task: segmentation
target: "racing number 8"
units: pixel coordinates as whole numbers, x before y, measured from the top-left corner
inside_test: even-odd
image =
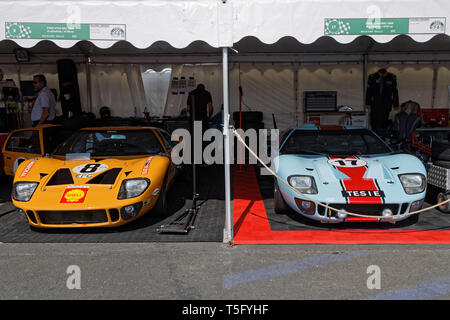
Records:
[[[97,171],[97,170],[101,165],[102,164],[94,163],[96,164],[90,163],[92,164],[86,164],[80,171],[80,173],[93,173]]]

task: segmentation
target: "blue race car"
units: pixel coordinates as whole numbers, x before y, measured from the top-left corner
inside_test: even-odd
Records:
[[[422,162],[413,155],[395,153],[385,142],[369,129],[360,127],[320,126],[313,124],[307,124],[289,131],[281,137],[279,156],[273,157],[276,173],[293,187],[311,199],[337,209],[366,216],[360,217],[326,208],[304,197],[275,178],[274,187],[274,205],[276,213],[286,213],[292,210],[306,217],[322,222],[331,223],[346,222],[397,222],[410,216],[397,216],[422,209],[426,191],[426,170]]]

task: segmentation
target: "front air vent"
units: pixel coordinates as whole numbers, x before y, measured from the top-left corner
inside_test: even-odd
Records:
[[[401,211],[400,214],[405,214],[407,211],[409,204],[410,203],[403,203],[401,207]]]
[[[109,213],[111,221],[111,222],[115,222],[119,220],[119,218],[120,218],[118,209],[109,209]]]
[[[90,180],[89,180],[88,184],[106,184],[110,185],[114,184],[115,181],[117,177],[121,170],[121,168],[113,168],[98,175]]]
[[[384,209],[389,209],[394,213],[392,214],[397,214],[400,206],[397,204],[329,204],[331,207],[342,210],[345,210],[352,213],[360,213],[364,215],[375,216],[381,216]]]
[[[33,211],[29,210],[27,211],[26,212],[27,216],[29,220],[33,222],[35,225],[37,222],[37,221]]]
[[[47,184],[47,186],[58,185],[63,185],[74,184],[74,183],[70,169],[64,168],[56,171]]]
[[[105,210],[80,210],[76,211],[36,211],[40,219],[43,224],[55,225],[62,224],[82,224],[99,223],[103,223],[108,222],[107,216]]]

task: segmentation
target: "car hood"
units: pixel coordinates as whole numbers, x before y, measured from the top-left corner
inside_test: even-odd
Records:
[[[342,201],[351,196],[363,194],[368,196],[363,197],[365,202],[370,194],[376,196],[380,193],[384,200],[393,201],[397,195],[405,195],[402,184],[399,179],[399,175],[407,173],[419,173],[426,176],[426,171],[424,166],[420,160],[412,155],[404,154],[386,154],[374,156],[316,156],[294,155],[288,154],[282,155],[274,159],[275,170],[280,177],[287,181],[290,176],[295,175],[305,175],[314,177],[319,193],[323,197],[327,197],[329,201]],[[382,191],[374,193],[367,193],[367,191]],[[359,191],[354,194],[353,191]]]
[[[15,181],[38,181],[45,186],[53,186],[73,184],[103,184],[114,185],[119,177],[126,176],[127,178],[144,177],[150,175],[153,168],[168,162],[167,157],[159,156],[150,156],[142,158],[122,160],[116,159],[109,159],[73,160],[69,161],[52,158],[36,158],[27,160],[20,165],[15,176]]]
[[[87,160],[78,160],[68,161],[51,158],[40,158],[30,159],[24,162],[19,166],[14,179],[14,183],[21,181],[38,182],[39,184],[32,198],[27,204],[32,207],[47,210],[54,209],[55,203],[60,208],[93,207],[97,206],[114,205],[123,180],[135,178],[148,178],[151,184],[150,189],[154,189],[162,180],[171,160],[165,156],[147,156],[142,158],[122,160],[117,159]]]

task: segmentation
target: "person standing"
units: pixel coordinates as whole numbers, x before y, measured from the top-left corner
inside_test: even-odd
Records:
[[[31,115],[31,119],[34,127],[47,123],[52,123],[55,117],[55,111],[56,103],[54,95],[51,90],[47,86],[47,82],[45,76],[41,74],[33,76],[33,85],[34,89],[37,94],[37,97],[33,105]]]
[[[195,150],[194,125],[194,121],[201,121],[202,125],[202,138],[205,131],[209,129],[209,121],[212,115],[213,111],[212,97],[210,93],[206,90],[204,84],[198,84],[196,89],[189,92],[186,111],[189,113],[190,119],[191,137],[192,158],[193,164],[195,160],[194,154]],[[202,140],[202,144],[201,149],[203,153],[206,143]],[[199,157],[202,159],[204,157]]]
[[[366,105],[370,107],[371,129],[378,134],[384,135],[388,125],[389,115],[392,109],[392,106],[397,107],[399,106],[399,99],[396,76],[385,69],[381,68],[376,73],[369,75],[368,80],[366,94]]]
[[[203,134],[209,127],[208,123],[213,113],[213,108],[212,97],[210,93],[206,90],[204,84],[198,84],[197,88],[191,91],[188,96],[187,103],[187,108],[186,110],[190,115],[192,121],[192,111],[194,111],[195,115],[194,121],[202,121],[202,128]],[[195,110],[191,110],[194,104]]]

